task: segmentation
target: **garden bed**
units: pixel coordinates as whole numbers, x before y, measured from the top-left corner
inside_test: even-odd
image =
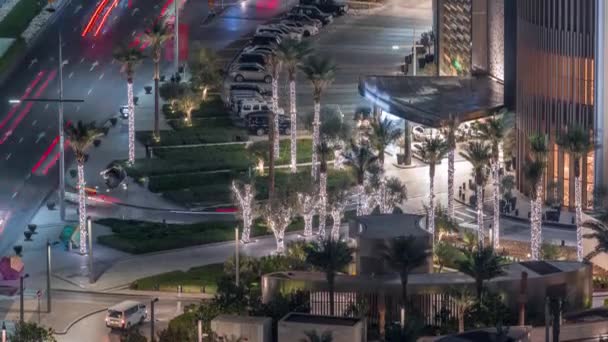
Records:
[[[43,7],[40,5],[45,3],[38,0],[20,0],[13,8],[9,14],[0,22],[0,31],[3,37],[12,38],[19,38],[21,34],[28,26],[34,17],[36,17],[41,11]]]
[[[217,290],[217,282],[224,273],[223,263],[218,263],[197,267],[193,267],[186,271],[173,271],[139,279],[130,284],[130,289],[146,291],[155,291],[178,292],[178,286],[182,286],[183,293],[200,293],[215,294]]]
[[[230,241],[234,239],[234,228],[239,223],[226,221],[202,222],[190,224],[164,224],[160,222],[153,222],[133,220],[107,219],[100,219],[95,223],[110,227],[113,234],[100,236],[97,239],[98,243],[131,254],[141,254],[188,247],[218,242]],[[257,236],[269,234],[267,227],[262,220],[256,220],[251,232],[252,236]],[[288,231],[304,229],[301,219],[297,219],[288,227]]]

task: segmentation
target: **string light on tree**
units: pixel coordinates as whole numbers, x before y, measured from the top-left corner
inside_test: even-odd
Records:
[[[134,108],[133,81],[131,78],[127,83],[128,101],[128,112],[129,110],[128,119],[128,135],[129,143],[128,150],[129,148],[128,157],[128,162],[131,166],[135,161],[135,113]]]
[[[275,252],[278,254],[283,254],[285,250],[284,236],[286,229],[291,222],[293,215],[293,210],[290,204],[278,201],[272,205],[266,205],[264,216],[267,224],[273,233],[275,238],[277,247]]]
[[[239,187],[234,180],[231,187],[232,191],[240,209],[240,215],[242,216],[243,224],[243,230],[241,236],[241,241],[244,243],[250,243],[250,233],[251,227],[253,220],[253,207],[255,194],[254,187],[250,184],[245,184]]]
[[[582,219],[582,208],[581,204],[582,192],[582,181],[580,177],[575,177],[575,221],[577,229],[576,231],[577,245],[577,261],[582,262],[584,258],[583,245]]]
[[[331,214],[333,222],[331,233],[331,238],[334,240],[338,240],[340,235],[340,231],[341,221],[342,220],[346,204],[345,198],[338,198],[332,201],[331,208]]]
[[[542,182],[538,182],[540,183],[536,187],[536,192],[535,196],[531,200],[531,206],[532,210],[531,217],[531,260],[540,260],[540,256],[542,237]]]
[[[312,225],[313,217],[315,213],[316,206],[316,198],[310,194],[304,193],[298,193],[298,201],[300,213],[303,218],[304,222],[304,237],[311,237],[313,234],[313,229]]]
[[[494,250],[498,250],[500,246],[500,239],[499,235],[500,223],[499,196],[500,186],[500,177],[499,172],[498,161],[493,161],[491,164],[491,169],[493,181],[493,213],[494,211],[493,219],[493,223],[492,227],[493,231],[492,235],[493,237],[492,241]]]
[[[79,250],[82,255],[87,254],[87,223],[86,200],[86,194],[85,190],[86,184],[84,176],[84,161],[78,163],[77,169],[78,179],[79,208]]]
[[[291,140],[293,142],[297,141],[297,132],[295,128],[297,120],[296,95],[296,84],[295,79],[291,79],[289,84],[290,98],[290,118],[292,126],[290,130]],[[290,169],[292,173],[297,172],[297,144],[291,143],[290,150]]]
[[[318,206],[319,220],[318,233],[321,238],[325,236],[326,223],[327,211],[327,172],[321,172],[319,178],[319,202]]]

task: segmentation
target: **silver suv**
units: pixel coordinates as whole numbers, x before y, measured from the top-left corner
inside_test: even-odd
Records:
[[[262,81],[266,83],[272,83],[272,75],[267,72],[265,68],[259,65],[255,64],[248,64],[246,65],[240,65],[238,66],[230,72],[230,76],[235,82],[254,81]]]

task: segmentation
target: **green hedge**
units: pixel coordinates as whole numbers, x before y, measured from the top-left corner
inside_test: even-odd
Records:
[[[224,273],[223,264],[219,263],[217,264],[211,264],[199,267],[193,267],[186,271],[173,271],[139,279],[130,284],[130,288],[136,290],[141,290],[145,291],[156,290],[157,285],[159,291],[176,292],[180,284],[184,293],[201,293],[203,288],[205,293],[214,294],[217,289],[217,282]]]
[[[34,0],[20,0],[13,8],[9,14],[0,23],[0,36],[7,38],[18,38],[21,34],[28,26],[34,17],[40,13],[42,9],[41,4],[46,4],[46,1]]]
[[[187,247],[217,242],[234,240],[234,228],[238,222],[228,221],[202,222],[190,224],[165,224],[158,222],[153,222],[133,220],[107,219],[99,219],[96,223],[110,227],[114,234],[101,236],[97,238],[98,243],[132,254],[140,254]],[[256,220],[252,230],[252,236],[268,235],[268,229],[261,220]],[[289,227],[288,231],[303,229],[302,219],[295,219]]]
[[[197,173],[177,175],[172,175],[154,176],[150,177],[148,186],[149,190],[155,193],[200,186],[221,184],[219,185],[228,185],[238,175],[231,172],[224,172],[222,173]]]
[[[26,49],[26,45],[24,39],[19,38],[14,41],[8,49],[7,49],[2,57],[0,57],[0,72],[5,72],[7,68],[11,65],[12,61],[18,56]]]

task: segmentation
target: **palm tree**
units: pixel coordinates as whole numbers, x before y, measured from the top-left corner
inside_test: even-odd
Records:
[[[449,146],[443,138],[436,136],[425,137],[418,149],[418,154],[423,161],[429,165],[429,205],[428,230],[431,234],[434,242],[435,228],[435,202],[434,181],[436,164],[440,162],[447,155]]]
[[[300,69],[311,83],[313,87],[314,113],[313,120],[313,141],[312,166],[311,170],[313,177],[317,177],[317,167],[318,158],[316,149],[320,142],[320,126],[321,96],[324,90],[333,82],[335,75],[336,67],[331,58],[313,55],[306,58]]]
[[[531,206],[531,213],[530,217],[531,225],[531,260],[539,260],[540,256],[542,237],[542,181],[545,164],[540,161],[535,160],[533,161],[528,161],[524,167],[524,174],[526,181],[529,185],[529,189]]]
[[[454,218],[454,184],[455,164],[456,136],[459,126],[459,120],[452,114],[450,114],[448,119],[442,125],[442,132],[446,139],[449,151],[448,152],[448,214],[450,218]]]
[[[286,68],[289,80],[290,102],[290,117],[291,125],[290,129],[291,139],[291,149],[290,151],[291,157],[290,169],[293,174],[297,171],[297,119],[296,94],[296,77],[298,68],[306,57],[312,53],[312,49],[310,45],[307,41],[298,41],[294,39],[286,39],[279,44],[276,51],[276,55]]]
[[[363,199],[365,188],[364,184],[365,180],[365,176],[371,166],[375,164],[378,159],[368,148],[356,144],[351,139],[350,149],[344,156],[347,165],[349,165],[356,177],[357,183],[358,200],[357,211],[357,216],[359,216],[366,210],[362,207],[366,206],[367,201]]]
[[[335,277],[337,273],[345,269],[352,261],[352,250],[345,242],[338,239],[324,239],[316,243],[310,245],[306,247],[307,255],[306,259],[309,264],[322,271],[325,273],[328,287],[330,306],[330,315],[334,316],[334,293]]]
[[[265,56],[266,69],[272,74],[272,115],[271,122],[274,124],[271,125],[272,138],[269,134],[269,139],[272,143],[274,150],[273,159],[277,159],[279,155],[279,117],[278,112],[279,108],[278,101],[279,103],[278,95],[278,82],[281,70],[282,70],[282,61],[277,54],[269,54]]]
[[[584,238],[589,239],[597,239],[597,244],[594,249],[586,257],[585,255],[585,260],[589,261],[590,260],[599,254],[604,253],[608,253],[608,226],[606,225],[606,221],[588,220],[583,223],[583,226],[590,229],[594,232],[583,235]]]
[[[333,340],[332,334],[330,331],[326,331],[321,334],[323,335],[319,335],[317,331],[313,330],[311,331],[307,331],[303,333],[306,335],[306,338],[300,339],[300,342],[332,342]]]
[[[467,287],[456,287],[449,289],[448,294],[449,292],[450,297],[457,308],[458,328],[458,332],[460,333],[464,332],[464,320],[467,310],[471,308],[475,303],[475,298]]]
[[[546,167],[546,157],[548,153],[547,145],[544,137],[540,135],[534,135],[530,137],[530,149],[532,156],[532,161],[527,164],[524,169],[525,178],[530,187],[529,191],[531,200],[531,256],[532,260],[539,260],[540,256],[542,239],[542,211],[543,177]]]
[[[397,126],[396,122],[387,118],[382,119],[376,118],[371,122],[371,129],[372,133],[371,142],[374,147],[378,153],[378,158],[380,166],[384,167],[384,157],[385,151],[387,146],[393,143],[399,139],[402,134],[402,132]]]
[[[380,213],[385,214],[389,214],[393,213],[396,206],[406,200],[407,200],[407,189],[405,184],[396,177],[391,177],[379,180],[378,184],[373,184],[373,186],[377,186],[378,192],[378,199],[377,197]]]
[[[154,63],[154,132],[153,136],[156,141],[160,141],[160,122],[159,99],[160,62],[162,54],[163,45],[173,36],[171,29],[160,20],[155,22],[151,28],[144,33],[144,40],[152,49],[152,59]]]
[[[129,118],[128,116],[129,146],[129,151],[128,160],[129,164],[133,164],[135,160],[135,115],[134,106],[133,83],[135,69],[142,61],[144,57],[143,53],[139,49],[135,48],[121,47],[114,51],[113,58],[117,61],[122,64],[122,72],[127,76],[127,87]]]
[[[491,175],[493,186],[493,245],[495,249],[499,249],[500,231],[500,210],[499,206],[500,200],[500,147],[503,141],[511,129],[512,121],[512,115],[508,114],[497,114],[487,120],[482,124],[478,125],[478,129],[480,134],[480,139],[488,143],[491,147],[490,163],[491,169]]]
[[[575,189],[575,209],[576,211],[575,218],[577,230],[577,260],[582,261],[584,257],[583,255],[582,240],[582,185],[580,165],[582,159],[586,157],[588,153],[594,150],[594,145],[588,132],[579,126],[575,126],[562,134],[558,139],[558,144],[564,151],[570,155],[574,163]]]
[[[415,237],[411,236],[405,237],[401,236],[390,240],[390,242],[386,242],[380,249],[383,259],[388,267],[399,274],[401,280],[402,290],[402,307],[407,310],[408,302],[408,293],[407,288],[409,273],[413,270],[423,265],[432,253],[417,242]]]
[[[462,152],[459,154],[473,166],[473,173],[475,180],[476,190],[478,237],[478,243],[483,247],[484,241],[483,208],[482,192],[486,177],[486,166],[491,156],[490,146],[484,142],[478,141],[472,141],[467,144]]]
[[[504,271],[502,267],[502,258],[496,254],[492,246],[484,247],[472,251],[465,249],[462,250],[463,254],[463,259],[457,260],[458,270],[474,279],[475,283],[477,299],[481,302],[483,294],[484,282],[504,274]]]
[[[85,254],[87,250],[86,203],[84,168],[84,164],[87,158],[86,153],[88,149],[98,137],[102,135],[102,131],[96,127],[95,122],[85,123],[78,121],[76,125],[67,125],[65,133],[70,145],[76,156],[78,180],[78,197],[79,229],[80,239],[79,244],[80,254]]]
[[[317,152],[320,157],[320,164],[319,187],[319,202],[318,207],[319,221],[319,225],[318,230],[321,237],[325,236],[326,219],[327,213],[327,159],[332,150],[324,140],[317,148]]]
[[[340,187],[335,187],[329,195],[329,206],[333,223],[330,235],[332,239],[339,239],[341,222],[344,212],[346,206],[347,198],[347,192],[344,188]]]

